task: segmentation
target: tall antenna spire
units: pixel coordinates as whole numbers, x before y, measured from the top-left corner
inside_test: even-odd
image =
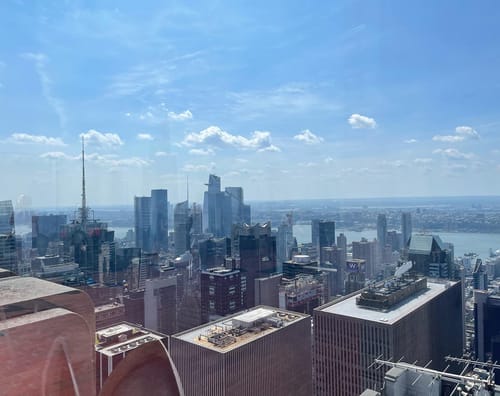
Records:
[[[84,137],[82,134],[82,196],[81,194],[82,200],[82,205],[80,211],[81,211],[80,216],[81,223],[83,224],[87,222],[87,212],[86,201],[85,180],[85,162],[84,141]]]
[[[187,175],[186,178],[187,178],[186,187],[187,199],[188,204],[189,202],[189,175]]]

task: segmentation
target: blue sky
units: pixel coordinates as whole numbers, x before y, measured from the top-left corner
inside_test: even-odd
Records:
[[[147,194],[151,188],[168,188],[173,202],[183,199],[188,175],[192,200],[200,201],[210,171],[222,177],[222,186],[243,186],[247,200],[448,195],[500,195],[500,45],[500,3],[493,1],[421,1],[247,2],[23,1],[0,1],[0,91],[2,199],[15,199],[21,194],[32,196],[33,206],[78,205],[80,190],[80,138],[84,135],[87,149],[88,201],[92,204],[132,204],[134,195]]]

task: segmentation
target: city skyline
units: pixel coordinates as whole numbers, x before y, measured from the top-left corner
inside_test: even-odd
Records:
[[[173,2],[160,6],[154,3],[137,5],[131,2],[90,5],[46,3],[32,7],[21,2],[2,2],[2,33],[11,40],[0,48],[1,165],[10,172],[3,174],[4,198],[15,200],[21,193],[33,197],[33,207],[71,205],[79,203],[80,143],[83,134],[86,144],[88,198],[90,205],[123,204],[156,188],[167,188],[174,202],[184,201],[188,175],[192,200],[200,203],[207,174],[216,173],[228,186],[243,186],[248,201],[291,199],[455,195],[500,195],[500,187],[491,181],[498,177],[500,162],[497,108],[500,54],[496,42],[500,32],[496,19],[500,5],[490,2],[488,13],[473,4],[457,7],[448,0],[439,4],[397,4],[340,2],[313,7],[297,2],[250,5],[237,4],[219,5],[199,3],[190,7]]]

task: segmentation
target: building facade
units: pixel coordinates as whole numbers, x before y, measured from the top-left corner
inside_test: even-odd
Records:
[[[314,327],[315,347],[314,356],[316,395],[328,395],[359,396],[366,388],[381,387],[384,379],[384,372],[375,369],[374,359],[379,358],[396,361],[404,357],[406,361],[429,363],[429,367],[435,369],[444,369],[444,356],[462,356],[462,290],[460,282],[445,282],[435,283],[421,277],[399,279],[393,279],[391,283],[365,290],[361,293],[352,294],[316,309],[314,313]]]
[[[262,306],[171,336],[169,342],[169,350],[180,376],[186,396],[222,396],[239,395],[243,396],[300,395],[308,396],[312,394],[311,359],[311,325],[310,316],[268,307]]]

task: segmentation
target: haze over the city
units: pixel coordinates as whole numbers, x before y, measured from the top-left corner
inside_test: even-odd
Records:
[[[1,155],[3,199],[15,199],[21,194],[30,195],[34,206],[77,205],[80,199],[81,173],[80,153],[82,133],[86,142],[88,200],[90,205],[131,204],[133,195],[147,194],[151,188],[168,188],[171,202],[184,200],[188,175],[191,200],[200,202],[210,172],[221,176],[223,186],[243,186],[247,200],[406,196],[499,195],[500,140],[498,106],[500,92],[499,3],[465,3],[457,7],[456,2],[323,2],[312,5],[306,2],[197,3],[166,2],[162,5],[128,1],[82,3],[5,1],[0,4],[1,19],[0,78]]]

